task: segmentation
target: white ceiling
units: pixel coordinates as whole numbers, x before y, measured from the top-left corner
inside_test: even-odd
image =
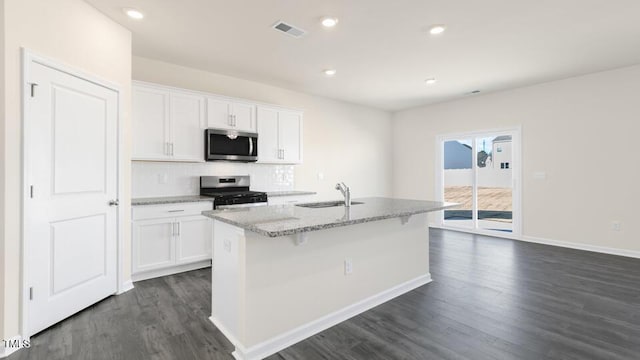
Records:
[[[252,80],[392,111],[462,97],[477,89],[487,92],[511,88],[640,63],[640,0],[315,0],[85,0],[133,32],[133,54],[209,71]],[[297,40],[270,28],[279,19],[307,30],[306,37]],[[318,21],[324,14],[339,17],[339,26],[330,30],[324,29]],[[137,8],[147,15],[141,22],[128,19],[122,11],[123,7]],[[430,36],[426,28],[433,24],[447,24],[447,30],[442,36]],[[321,74],[324,68],[335,68],[339,72],[332,79]],[[437,85],[425,86],[424,79],[436,76]]]

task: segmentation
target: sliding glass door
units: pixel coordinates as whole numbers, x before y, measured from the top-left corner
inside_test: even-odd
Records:
[[[454,136],[444,136],[440,138],[441,164],[439,171],[442,186],[440,190],[444,201],[459,203],[459,207],[444,211],[442,221],[444,226],[483,231],[494,231],[511,233],[517,230],[514,223],[520,218],[515,212],[518,197],[516,191],[518,162],[514,159],[519,153],[519,131],[511,131],[473,133]]]

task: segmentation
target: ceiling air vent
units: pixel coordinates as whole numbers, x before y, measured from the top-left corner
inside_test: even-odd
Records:
[[[272,27],[276,30],[287,34],[298,39],[306,34],[306,31],[290,24],[288,24],[282,21],[277,21]]]

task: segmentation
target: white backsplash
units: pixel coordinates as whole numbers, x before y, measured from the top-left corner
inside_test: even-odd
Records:
[[[132,166],[132,198],[193,195],[199,194],[199,177],[210,175],[222,176],[233,175],[251,175],[251,189],[262,191],[283,191],[294,190],[294,165],[270,165],[250,163],[217,162],[201,163],[155,162],[145,162],[133,161]]]

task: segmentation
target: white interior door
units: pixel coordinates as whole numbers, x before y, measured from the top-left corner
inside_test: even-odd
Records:
[[[28,306],[28,335],[36,333],[116,292],[117,288],[117,206],[110,206],[110,201],[117,199],[118,155],[118,92],[32,61],[27,64],[28,82],[37,84],[31,94],[25,94],[26,142],[26,182],[33,188],[25,197],[25,234],[26,282],[32,296]]]

